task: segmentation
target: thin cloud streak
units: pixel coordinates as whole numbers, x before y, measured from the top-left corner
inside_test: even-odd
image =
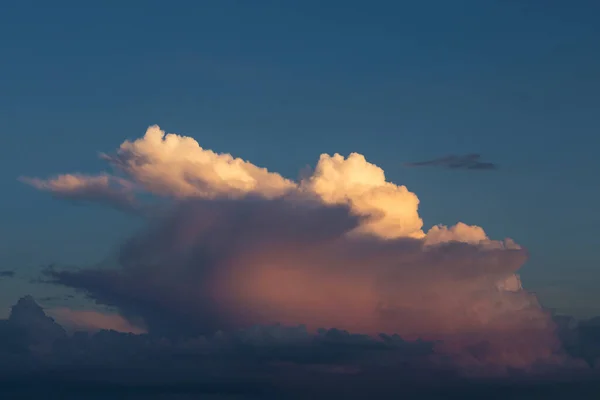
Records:
[[[465,155],[451,155],[430,160],[424,161],[404,163],[404,165],[408,167],[437,167],[449,169],[481,170],[494,170],[498,168],[497,164],[481,161],[481,154],[467,154]]]
[[[58,198],[83,202],[101,202],[114,208],[128,212],[139,212],[139,206],[135,198],[133,192],[133,185],[124,179],[104,174],[96,176],[92,176],[79,174],[63,174],[50,179],[44,180],[38,178],[20,177],[20,181],[42,191],[48,191],[54,196]]]

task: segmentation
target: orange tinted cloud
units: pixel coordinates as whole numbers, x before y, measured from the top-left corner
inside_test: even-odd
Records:
[[[63,174],[46,180],[36,178],[20,177],[21,181],[40,190],[51,192],[54,196],[66,199],[93,202],[99,202],[106,203],[114,207],[131,211],[136,209],[136,203],[133,194],[133,184],[124,179],[104,174],[94,176],[79,174]]]
[[[326,204],[348,204],[353,212],[360,215],[368,215],[372,217],[363,223],[356,231],[371,234],[386,238],[409,237],[422,238],[424,234],[421,229],[424,224],[418,213],[419,198],[406,188],[387,181],[383,170],[377,166],[368,162],[362,154],[352,153],[346,158],[338,154],[331,156],[322,154],[312,176],[302,182],[303,189],[316,194]]]
[[[287,179],[281,175],[226,153],[218,153],[202,148],[195,139],[165,132],[155,125],[148,128],[144,136],[136,140],[123,142],[113,154],[101,154],[102,158],[127,176],[127,180],[122,178],[105,174],[90,176],[79,174],[65,174],[46,180],[38,178],[22,178],[23,181],[41,190],[49,191],[57,196],[77,200],[107,202],[112,205],[130,207],[134,203],[133,188],[157,195],[179,199],[202,198],[240,198],[248,195],[270,198],[284,197],[296,192],[315,197],[326,204],[348,205],[354,214],[367,217],[354,233],[370,234],[385,238],[397,238],[402,237],[425,238],[426,234],[422,230],[423,222],[418,213],[419,198],[405,186],[388,181],[383,170],[358,153],[352,153],[348,156],[322,154],[319,159],[312,175],[298,182]],[[460,223],[453,227],[434,226],[428,233],[427,242],[432,244],[455,240],[468,242],[488,240],[482,228]]]
[[[102,155],[105,159],[125,173],[151,193],[177,198],[192,197],[213,198],[221,195],[240,196],[250,193],[259,193],[267,197],[273,197],[281,195],[295,186],[293,182],[284,178],[280,175],[228,154],[214,152],[200,147],[197,141],[192,138],[173,134],[167,134],[157,126],[150,126],[143,137],[132,142],[126,140],[113,155]]]

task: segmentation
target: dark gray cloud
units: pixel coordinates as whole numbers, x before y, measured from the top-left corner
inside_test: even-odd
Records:
[[[574,357],[583,359],[589,364],[600,370],[600,316],[586,320],[578,321],[571,317],[567,316],[554,317],[557,324],[559,336],[565,349]]]
[[[257,389],[286,384],[289,379],[300,374],[307,377],[346,374],[355,375],[366,369],[378,366],[407,369],[409,365],[417,369],[438,367],[428,361],[433,349],[432,343],[422,341],[408,342],[395,335],[383,335],[377,338],[355,334],[336,329],[322,329],[310,334],[304,327],[262,326],[175,339],[145,334],[127,334],[104,330],[93,334],[78,332],[69,336],[62,327],[44,313],[43,309],[29,296],[25,296],[13,307],[9,319],[0,321],[0,394],[7,388],[23,390],[22,383],[43,380],[49,384],[53,382],[67,391],[79,388],[113,390],[118,394],[130,387],[155,387],[155,391],[190,390],[193,394],[205,391],[251,393]]]
[[[67,300],[73,299],[75,296],[70,294],[65,294],[67,295],[47,296],[39,298],[38,299],[39,301],[44,303],[57,302],[63,302]],[[43,282],[42,280],[38,279],[35,283]]]
[[[497,169],[497,165],[490,162],[485,162],[481,160],[481,154],[467,154],[465,155],[451,155],[426,161],[412,162],[406,163],[403,165],[410,167],[423,167],[430,166],[451,169],[484,170],[492,170]]]
[[[11,278],[15,276],[15,271],[11,270],[0,270],[0,278]]]
[[[260,326],[176,339],[171,339],[149,334],[128,334],[105,330],[93,334],[81,332],[69,335],[37,305],[32,297],[28,296],[17,301],[8,320],[0,320],[0,396],[8,398],[47,398],[76,399],[88,396],[95,399],[116,398],[146,399],[214,398],[218,399],[243,398],[265,399],[274,398],[416,398],[423,399],[458,398],[465,399],[494,398],[595,399],[600,388],[600,370],[542,369],[532,376],[515,370],[510,376],[487,378],[460,376],[443,357],[436,356],[433,344],[425,341],[405,341],[397,335],[366,336],[332,328],[309,333],[304,327]],[[600,341],[597,319],[578,322],[560,317],[558,323],[566,344],[578,349],[587,358],[595,358],[594,348]]]

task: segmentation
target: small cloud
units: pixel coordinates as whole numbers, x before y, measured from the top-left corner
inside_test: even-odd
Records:
[[[67,294],[69,295],[49,296],[38,298],[39,301],[43,303],[59,302],[72,299],[75,297],[73,295]],[[35,283],[40,283],[41,280],[38,279]]]
[[[137,204],[133,195],[133,185],[129,182],[121,178],[107,175],[92,176],[77,174],[63,174],[47,180],[36,178],[20,177],[19,180],[39,190],[47,191],[56,197],[70,200],[86,202],[102,202],[118,209],[130,212],[135,212],[138,208]]]
[[[15,272],[11,270],[1,270],[0,273],[0,278],[11,278],[15,276]]]
[[[481,161],[481,154],[468,154],[464,155],[451,155],[426,161],[412,162],[403,164],[408,167],[419,167],[432,166],[450,169],[484,170],[492,170],[497,169],[497,165],[493,163]]]

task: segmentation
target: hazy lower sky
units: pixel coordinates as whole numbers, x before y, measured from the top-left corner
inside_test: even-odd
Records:
[[[437,223],[452,225],[459,221],[482,226],[491,238],[511,237],[528,249],[531,257],[521,272],[524,286],[539,293],[544,305],[577,315],[600,314],[600,299],[596,289],[600,276],[599,234],[600,162],[598,157],[600,93],[600,4],[596,1],[475,0],[402,2],[396,1],[149,1],[140,2],[22,1],[0,5],[0,128],[3,132],[0,150],[0,271],[15,271],[15,278],[0,277],[0,317],[21,295],[49,296],[59,289],[29,282],[44,264],[89,266],[109,257],[119,243],[141,225],[140,219],[93,205],[78,205],[53,198],[17,181],[18,176],[48,177],[63,172],[95,173],[108,169],[97,153],[114,151],[124,140],[141,137],[149,125],[158,124],[167,131],[194,137],[205,149],[228,152],[295,179],[307,164],[315,165],[321,153],[360,153],[385,170],[387,179],[417,193],[426,229]],[[403,164],[476,153],[499,167],[492,170],[469,170],[434,167],[408,168]]]

